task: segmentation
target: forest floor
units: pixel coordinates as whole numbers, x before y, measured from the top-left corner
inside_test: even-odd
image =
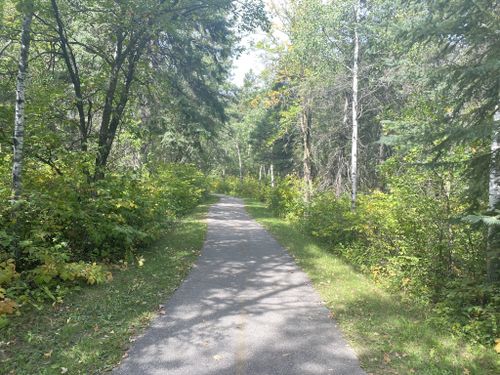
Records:
[[[363,368],[370,374],[432,374],[438,375],[457,374],[468,375],[472,374],[483,375],[500,373],[500,357],[493,351],[480,345],[468,345],[461,339],[455,336],[439,323],[431,311],[402,300],[401,296],[391,294],[375,284],[371,278],[359,272],[346,262],[332,254],[325,245],[306,235],[295,225],[284,219],[275,217],[264,204],[253,200],[246,200],[246,207],[250,214],[270,232],[288,251],[292,255],[296,262],[308,275],[316,289],[338,323],[347,340],[356,352]]]
[[[115,373],[120,375],[149,374],[190,375],[236,375],[253,374],[322,375],[331,374],[362,375],[366,373],[360,368],[354,353],[345,342],[304,272],[300,270],[284,248],[260,225],[246,213],[242,199],[222,197],[220,202],[212,206],[208,215],[208,228],[207,239],[201,255],[191,273],[165,306],[166,314],[158,317],[144,335],[137,340],[120,366]]]
[[[77,290],[73,290],[65,298],[63,304],[46,304],[40,311],[36,309],[24,310],[20,316],[12,318],[9,326],[0,330],[0,374],[32,375],[59,374],[92,374],[101,373],[111,369],[119,362],[136,335],[149,325],[153,318],[164,313],[161,305],[176,289],[185,277],[198,256],[204,242],[207,227],[204,218],[210,204],[218,200],[213,198],[182,219],[149,249],[141,253],[143,266],[135,265],[116,267],[113,271],[113,280],[105,284],[94,286],[83,285]]]

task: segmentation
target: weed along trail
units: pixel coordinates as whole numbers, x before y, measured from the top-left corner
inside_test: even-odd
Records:
[[[276,375],[366,374],[360,367],[354,352],[348,347],[337,327],[304,273],[297,267],[292,259],[267,231],[247,215],[242,200],[223,196],[219,202],[211,207],[208,217],[208,233],[202,254],[189,276],[165,306],[166,313],[158,317],[144,335],[137,339],[119,367],[114,370],[114,374],[227,375]]]

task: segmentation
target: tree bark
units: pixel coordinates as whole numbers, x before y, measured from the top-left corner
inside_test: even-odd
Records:
[[[12,172],[13,194],[13,201],[15,202],[19,200],[22,193],[22,179],[23,157],[25,118],[25,84],[28,67],[30,43],[31,43],[31,27],[33,15],[33,3],[29,1],[25,3],[26,9],[22,24],[21,43],[21,48],[18,65],[18,71],[16,87],[15,119],[13,141],[13,163]]]
[[[239,166],[239,175],[240,183],[244,182],[243,181],[243,167],[241,155],[239,144],[236,144],[237,153]]]
[[[273,164],[271,164],[270,167],[270,175],[271,183],[271,187],[274,188],[275,186],[274,171]]]
[[[122,47],[120,37],[117,42],[115,57],[115,61],[110,75],[99,133],[98,146],[98,151],[95,164],[94,182],[104,178],[104,173],[116,134],[118,127],[121,122],[129,97],[130,90],[135,74],[136,65],[142,53],[143,45],[137,46],[137,50],[128,57],[128,64],[125,77],[125,81],[121,90],[117,104],[113,106],[119,79],[119,72],[123,64],[124,57],[121,51]],[[131,49],[129,45],[127,49]]]
[[[491,159],[489,179],[489,201],[488,210],[491,214],[495,215],[500,205],[500,128],[500,113],[498,110],[494,116],[493,127],[493,134],[491,148]],[[489,282],[496,282],[500,281],[500,238],[498,227],[494,225],[489,225],[488,229],[487,254],[486,258],[487,264],[487,277]]]
[[[62,54],[64,60],[72,83],[76,99],[76,105],[79,118],[79,123],[78,128],[80,135],[80,147],[82,151],[87,151],[88,147],[88,138],[90,130],[91,117],[92,113],[90,104],[87,115],[85,112],[85,108],[81,85],[81,81],[78,67],[74,53],[68,41],[66,30],[64,26],[57,2],[56,0],[51,0],[52,9],[57,25],[57,31],[61,48]]]
[[[358,179],[358,168],[357,164],[358,152],[358,84],[359,76],[358,78],[359,60],[359,27],[361,7],[361,0],[357,0],[355,7],[354,41],[353,65],[352,72],[352,122],[351,167],[351,180],[352,184],[351,191],[351,208],[354,210],[356,206]]]
[[[344,161],[345,159],[345,151],[342,146],[337,153],[337,171],[335,175],[334,185],[335,187],[335,194],[337,198],[340,197],[344,190],[343,182],[343,178],[344,170],[349,167],[346,166]],[[346,92],[343,111],[342,130],[347,132],[348,128],[349,108],[349,97]],[[348,174],[348,172],[345,173]]]
[[[26,77],[28,70],[29,54],[31,39],[31,27],[33,15],[33,1],[27,1],[22,5],[25,7],[22,25],[21,40],[21,47],[18,64],[18,72],[16,86],[16,96],[14,125],[13,144],[12,186],[12,201],[13,205],[12,214],[12,220],[17,233],[19,229],[19,225],[17,221],[18,210],[17,203],[21,198],[22,190],[23,149],[24,143],[25,115],[25,103]],[[14,256],[16,264],[16,268],[20,270],[21,250],[19,244],[19,236],[16,235],[13,246],[14,250]]]
[[[302,111],[300,123],[303,141],[303,167],[304,193],[304,201],[309,202],[311,197],[312,191],[312,151],[311,153],[312,143],[311,131],[312,121],[312,114],[309,105],[305,104]]]

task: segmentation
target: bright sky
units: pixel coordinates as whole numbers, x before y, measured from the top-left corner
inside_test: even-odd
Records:
[[[232,82],[238,86],[242,86],[245,76],[249,71],[253,71],[255,74],[259,74],[264,68],[264,62],[260,56],[261,52],[252,47],[253,44],[265,37],[261,34],[255,34],[243,39],[241,44],[247,49],[235,60],[232,73]]]
[[[245,51],[234,61],[232,82],[238,86],[242,86],[246,74],[251,71],[257,74],[261,73],[265,66],[262,56],[262,52],[254,48],[255,43],[264,40],[267,34],[257,29],[256,32],[243,39],[241,45],[245,47]],[[273,35],[284,41],[287,37],[279,31],[281,23],[271,10],[273,8],[277,8],[286,6],[287,0],[266,0],[266,9],[273,25]]]

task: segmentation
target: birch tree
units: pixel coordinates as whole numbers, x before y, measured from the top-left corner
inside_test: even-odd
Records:
[[[355,2],[355,10],[354,8],[355,18],[354,22],[353,53],[352,78],[352,100],[351,104],[352,108],[352,126],[351,149],[351,180],[352,184],[351,189],[351,208],[355,210],[357,196],[358,176],[358,103],[359,59],[359,28],[361,8],[361,0]]]
[[[500,208],[500,112],[498,111],[494,114],[493,127],[493,133],[491,147],[491,158],[489,178],[488,201],[488,211],[493,215],[497,215]],[[490,282],[495,282],[500,280],[500,240],[498,232],[498,223],[488,225],[487,263],[487,274]]]
[[[304,201],[309,202],[311,198],[312,190],[313,186],[312,181],[312,165],[313,167],[312,158],[312,112],[310,106],[307,99],[303,105],[300,117],[300,127],[302,136],[303,160],[303,167],[304,193]]]
[[[21,44],[20,53],[18,61],[18,70],[16,88],[15,118],[13,142],[13,166],[12,171],[13,193],[13,201],[15,202],[19,200],[22,193],[22,180],[23,158],[24,137],[25,123],[25,104],[26,78],[28,71],[28,66],[31,38],[31,27],[33,16],[33,1],[26,1],[21,4],[23,12],[23,16],[21,36]]]

